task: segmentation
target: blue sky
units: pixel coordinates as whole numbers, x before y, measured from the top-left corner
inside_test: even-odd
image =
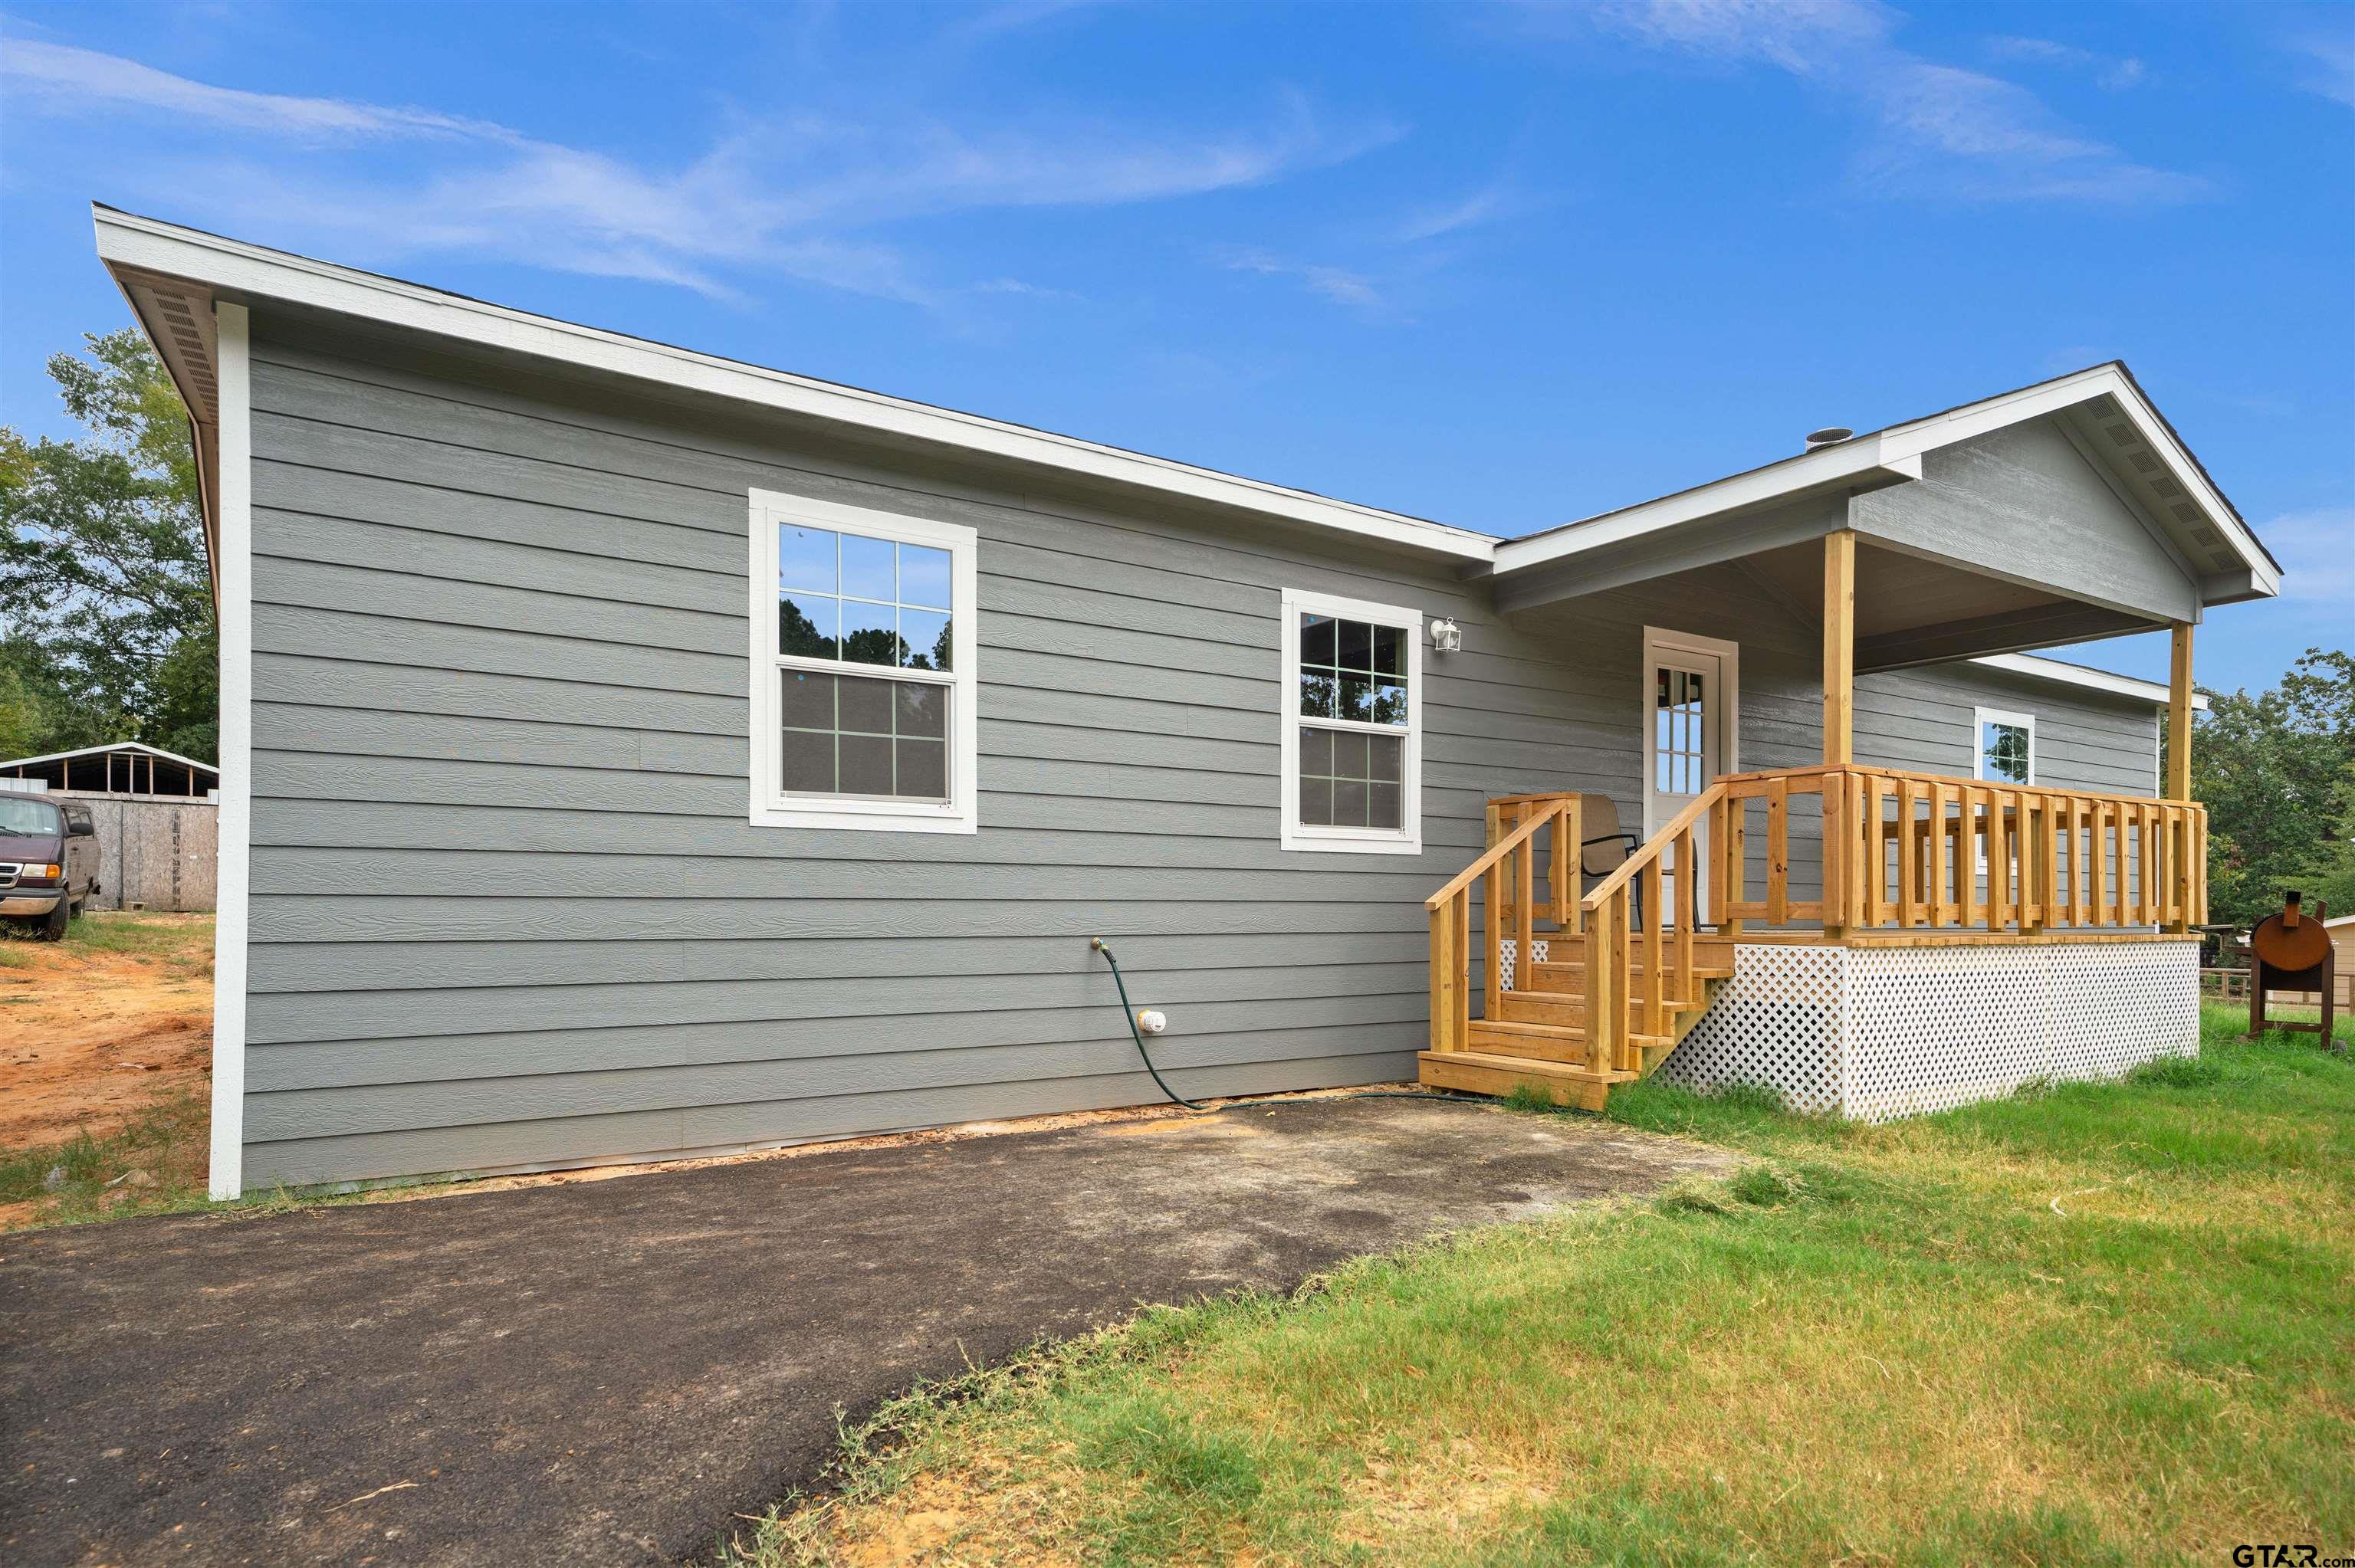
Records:
[[[2308,643],[2347,647],[2355,620],[2355,7],[1761,5],[1214,7],[1056,5],[756,7],[0,6],[0,415],[19,428],[62,432],[42,358],[129,317],[91,253],[90,198],[519,306],[1508,535],[1550,524],[1786,455],[1817,425],[1872,427],[2122,356],[2292,572],[2284,602],[2217,611],[2199,651],[2203,683],[2265,685]],[[2083,647],[2065,656],[2163,679],[2164,646],[2143,638]]]

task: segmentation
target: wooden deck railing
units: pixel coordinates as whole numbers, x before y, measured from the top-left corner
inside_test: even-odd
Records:
[[[1828,934],[1902,933],[1999,936],[2141,927],[2178,933],[2206,922],[2206,811],[2196,803],[1987,782],[1843,764],[1721,777],[1593,889],[1581,894],[1582,808],[1578,794],[1508,796],[1488,803],[1488,849],[1429,899],[1431,1050],[1465,1050],[1470,1043],[1474,895],[1484,895],[1483,1014],[1498,1019],[1503,942],[1515,943],[1518,989],[1532,989],[1535,940],[1577,941],[1589,1065],[1640,1072],[1645,1048],[1667,1040],[1676,1007],[1700,997],[1693,938],[1704,926],[1732,936],[1753,922],[1777,928],[1821,923]],[[1819,810],[1821,878],[1815,897],[1793,895],[1794,843],[1804,852]],[[1764,832],[1764,888],[1751,896],[1752,832]]]
[[[2206,921],[2206,811],[2196,803],[1964,779],[1847,764],[1749,773],[1721,779],[1726,796],[1724,914],[1733,922],[1820,923],[1828,930],[1882,929],[2031,934],[2051,930],[2144,927],[2177,933]],[[1792,802],[1811,797],[1821,806],[1821,892],[1812,900],[1791,896]],[[1763,803],[1766,841],[1764,895],[1749,896],[1746,840]]]

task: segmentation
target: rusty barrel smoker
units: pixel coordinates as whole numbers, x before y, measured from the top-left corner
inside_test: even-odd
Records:
[[[2318,903],[2312,916],[2303,915],[2300,892],[2287,891],[2283,910],[2261,921],[2251,933],[2250,1030],[2248,1039],[2268,1029],[2318,1033],[2333,1050],[2344,1050],[2333,1036],[2335,993],[2335,948],[2326,926],[2327,904]],[[2272,991],[2320,993],[2320,1022],[2270,1021],[2265,1012],[2268,994]]]

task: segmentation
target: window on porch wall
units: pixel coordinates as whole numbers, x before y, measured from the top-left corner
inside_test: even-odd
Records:
[[[2035,783],[2035,715],[1981,707],[1974,711],[1975,758],[1973,777],[1986,782],[2027,785]],[[1984,880],[1989,872],[1984,840],[1977,854],[1977,874]],[[2017,847],[2009,863],[2014,887],[2020,871]]]

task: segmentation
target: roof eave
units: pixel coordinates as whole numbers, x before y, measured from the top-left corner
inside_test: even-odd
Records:
[[[98,253],[121,281],[126,270],[188,280],[229,301],[272,300],[743,403],[1098,482],[1148,490],[1479,564],[1490,561],[1497,540],[1491,535],[1199,467],[534,314],[94,205]]]
[[[1497,548],[1494,574],[1500,576],[1605,547],[1659,530],[1780,505],[1844,486],[1854,492],[1920,478],[1927,452],[2111,395],[2247,567],[2247,581],[2218,584],[2219,597],[2211,598],[2201,583],[2203,603],[2222,603],[2278,594],[2281,568],[2120,361],[2112,361],[1864,435],[1645,503],[1503,543]]]

